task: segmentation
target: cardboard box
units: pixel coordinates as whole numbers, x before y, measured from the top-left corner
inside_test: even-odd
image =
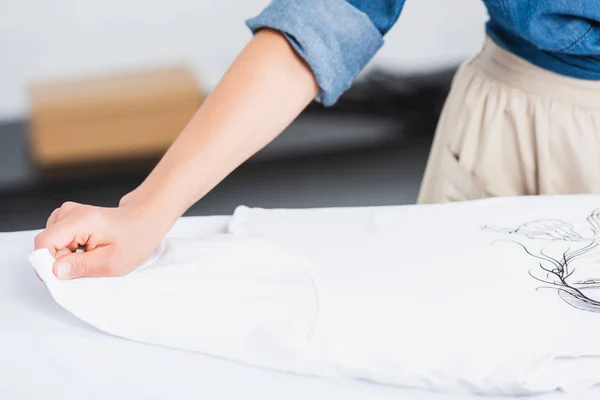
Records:
[[[42,168],[111,161],[121,161],[126,159],[160,155],[165,151],[189,121],[203,100],[203,96],[191,72],[186,67],[172,67],[108,75],[60,82],[35,84],[30,87],[31,110],[30,144],[33,158],[36,164]]]

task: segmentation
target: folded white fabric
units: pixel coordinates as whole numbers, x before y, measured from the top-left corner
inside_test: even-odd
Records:
[[[239,207],[230,221],[229,234],[218,237],[168,238],[152,259],[127,277],[59,282],[51,273],[52,258],[44,250],[32,254],[31,261],[57,301],[76,316],[106,332],[134,340],[206,353],[264,367],[311,375],[361,378],[385,384],[419,387],[436,390],[496,394],[526,394],[557,390],[576,390],[600,383],[600,267],[597,261],[600,239],[600,196],[559,196],[551,197],[496,199],[444,205],[300,210],[267,210]]]
[[[101,330],[113,335],[142,342],[195,351],[271,368],[292,368],[286,364],[305,347],[314,326],[317,312],[316,294],[310,276],[306,274],[302,258],[291,257],[266,240],[239,238],[229,235],[214,235],[199,239],[181,238],[167,238],[151,258],[133,273],[121,278],[87,278],[61,282],[52,273],[53,259],[47,250],[36,251],[30,257],[31,262],[57,302],[77,317]]]

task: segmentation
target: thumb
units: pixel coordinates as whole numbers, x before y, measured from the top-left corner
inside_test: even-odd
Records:
[[[55,261],[53,268],[53,272],[58,279],[63,280],[73,279],[85,277],[110,276],[111,266],[109,259],[110,250],[106,247],[99,247],[92,250],[81,252],[70,253],[59,258]]]

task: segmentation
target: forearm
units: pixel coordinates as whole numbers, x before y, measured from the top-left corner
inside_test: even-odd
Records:
[[[134,191],[135,200],[173,220],[214,187],[233,170],[281,133],[318,93],[318,87],[310,69],[296,54],[281,33],[266,31],[259,31],[232,65],[218,85],[170,148],[157,166],[139,188]]]

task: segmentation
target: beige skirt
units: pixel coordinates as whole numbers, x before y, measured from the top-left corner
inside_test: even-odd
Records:
[[[535,66],[506,51],[487,39],[480,53],[462,65],[455,76],[452,87],[439,121],[418,199],[418,203],[436,203],[467,200],[495,196],[552,194],[600,193],[600,82],[575,79],[555,74]]]

